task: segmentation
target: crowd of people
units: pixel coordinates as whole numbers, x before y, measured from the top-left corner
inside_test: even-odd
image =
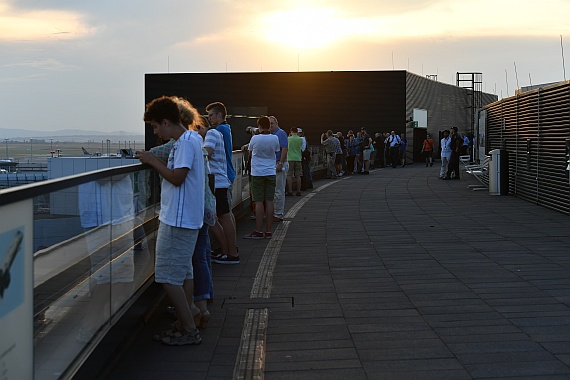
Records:
[[[383,133],[376,133],[373,138],[369,135],[366,127],[362,127],[360,131],[355,134],[353,130],[349,130],[345,138],[341,132],[333,133],[331,129],[321,135],[321,143],[324,147],[327,160],[327,178],[333,179],[341,177],[345,175],[357,174],[368,175],[370,168],[390,166],[396,169],[399,164],[403,168],[406,164],[407,139],[403,133],[399,135],[394,131]]]
[[[333,133],[331,129],[321,135],[321,143],[324,148],[326,156],[327,178],[334,179],[353,174],[369,174],[370,168],[380,167],[378,168],[390,167],[394,168],[407,166],[406,155],[408,148],[408,141],[404,133],[398,134],[394,131],[382,133],[375,133],[374,138],[369,135],[365,126],[355,134],[351,129],[344,137],[342,132]],[[445,130],[439,145],[442,161],[439,179],[459,179],[459,155],[466,155],[472,146],[472,139],[465,134],[461,137],[456,126],[450,130]],[[426,167],[432,167],[435,153],[438,147],[428,132],[423,142],[420,154],[425,160]]]
[[[174,308],[177,319],[169,328],[154,335],[154,339],[168,345],[188,345],[202,343],[198,328],[205,328],[210,318],[208,304],[214,297],[211,264],[240,264],[236,233],[236,223],[232,210],[232,188],[236,175],[232,162],[232,137],[231,128],[226,119],[227,111],[223,103],[215,102],[206,106],[207,118],[201,116],[191,103],[181,98],[164,96],[147,103],[143,121],[151,125],[159,140],[158,146],[148,151],[137,151],[138,160],[153,167],[161,177],[161,207],[155,252],[155,281],[161,284]],[[286,196],[301,196],[302,191],[313,187],[310,166],[311,155],[307,141],[301,128],[291,127],[288,133],[280,128],[276,116],[262,116],[257,121],[257,127],[247,129],[251,136],[250,142],[242,147],[246,154],[250,180],[251,202],[255,220],[255,229],[242,238],[249,239],[272,239],[272,224],[283,221]],[[341,132],[333,133],[331,129],[322,134],[320,139],[325,151],[328,175],[331,179],[353,174],[367,175],[372,167],[406,167],[407,138],[393,131],[369,136],[366,126],[355,134],[351,129],[345,137]],[[440,144],[442,160],[440,179],[459,179],[459,157],[466,143],[454,129],[450,132],[445,130]],[[428,135],[421,148],[428,166],[432,166],[435,148],[433,139]],[[211,249],[210,234],[218,242],[219,248],[215,253]]]

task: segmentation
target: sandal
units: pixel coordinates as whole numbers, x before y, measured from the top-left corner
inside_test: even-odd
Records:
[[[200,344],[202,340],[199,333],[199,329],[195,329],[192,333],[185,330],[178,332],[173,336],[169,336],[162,339],[162,343],[165,345],[175,346],[188,345],[196,345]]]
[[[177,327],[175,322],[171,324],[171,328],[167,330],[165,330],[159,333],[154,334],[151,338],[155,341],[161,341],[165,338],[174,336],[178,333],[180,333],[180,331]]]
[[[196,327],[200,327],[199,324],[200,326],[201,317],[201,313],[199,312],[193,316],[194,324],[195,322]]]
[[[210,318],[210,316],[209,311],[206,315],[206,313],[201,313],[200,316],[199,323],[196,324],[198,328],[203,329],[205,329],[206,328]]]

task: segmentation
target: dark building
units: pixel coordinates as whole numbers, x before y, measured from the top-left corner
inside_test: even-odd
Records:
[[[329,129],[345,133],[351,129],[355,131],[366,125],[369,134],[393,130],[406,133],[409,141],[409,156],[413,153],[414,140],[421,145],[427,129],[435,138],[440,130],[456,126],[463,132],[470,128],[470,118],[468,110],[470,99],[469,90],[435,81],[404,71],[352,71],[348,72],[295,72],[147,74],[145,78],[145,103],[163,95],[175,95],[186,98],[204,114],[206,105],[215,101],[222,101],[228,109],[228,119],[234,135],[234,151],[249,140],[244,128],[255,123],[255,119],[262,115],[275,115],[286,132],[292,127],[302,127],[310,144],[318,144],[321,134]],[[414,129],[414,109],[421,109],[426,117],[426,122],[418,124]],[[146,133],[147,149],[156,143],[151,127],[147,124]],[[496,96],[483,93],[484,105],[497,100]]]

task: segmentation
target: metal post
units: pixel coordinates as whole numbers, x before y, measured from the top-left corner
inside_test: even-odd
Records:
[[[5,138],[6,153],[6,157],[7,161],[9,159],[8,152],[8,138]]]
[[[31,139],[30,137],[30,164],[32,160],[33,141],[32,137]]]

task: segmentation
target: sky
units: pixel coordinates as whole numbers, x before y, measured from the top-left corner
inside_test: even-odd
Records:
[[[144,133],[144,77],[145,73],[216,72],[260,72],[406,70],[421,75],[437,75],[437,81],[455,84],[456,72],[482,72],[483,90],[502,98],[513,95],[517,87],[561,81],[570,77],[570,0],[401,0],[302,0],[119,0],[78,1],[70,0],[0,0],[0,127],[48,131],[66,129]]]

